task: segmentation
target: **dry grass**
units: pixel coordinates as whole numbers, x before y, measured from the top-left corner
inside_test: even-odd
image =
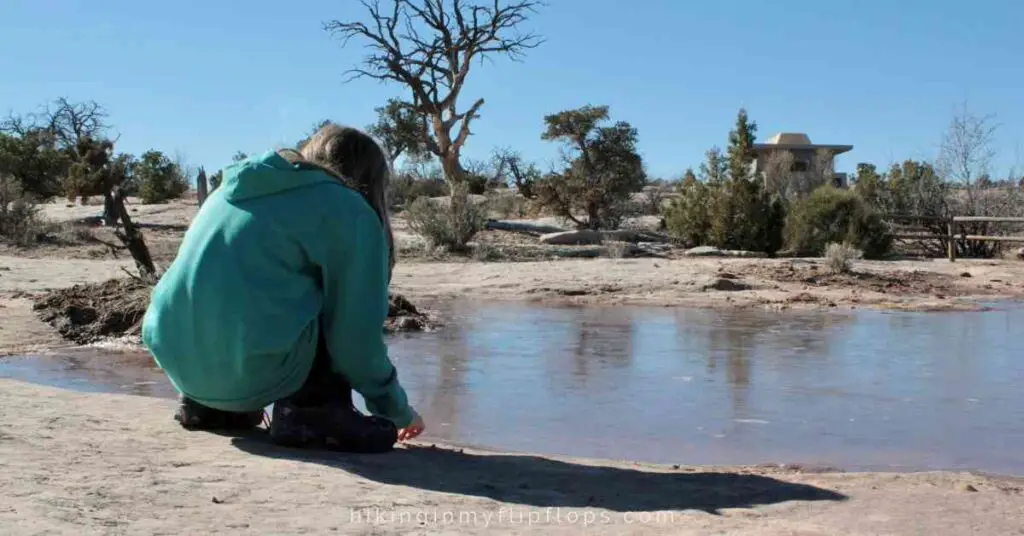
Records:
[[[864,256],[862,251],[846,243],[831,243],[827,245],[825,253],[826,264],[829,270],[835,274],[844,274],[852,271],[854,261],[860,259]]]

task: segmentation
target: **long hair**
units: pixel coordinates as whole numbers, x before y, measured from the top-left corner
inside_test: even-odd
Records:
[[[388,213],[385,193],[390,179],[391,171],[388,156],[383,148],[369,135],[357,129],[328,122],[315,132],[298,150],[286,149],[278,151],[280,155],[293,164],[305,169],[317,169],[330,175],[346,186],[360,193],[377,215],[385,231],[387,241],[389,264],[388,280],[390,281],[395,262],[393,234]]]

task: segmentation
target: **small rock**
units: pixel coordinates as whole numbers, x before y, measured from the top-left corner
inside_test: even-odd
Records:
[[[212,502],[215,504],[223,504],[223,501],[218,498],[214,496],[213,498],[212,496]]]
[[[974,486],[970,484],[967,484],[963,486],[964,491],[971,492],[978,492],[979,490]]]
[[[960,277],[964,278],[968,278],[972,277],[972,274],[969,272],[962,272],[961,274],[960,272]]]
[[[1024,247],[1020,247],[1016,252],[1016,257],[1019,259],[1024,260]]]
[[[681,465],[676,464],[672,465],[673,470],[674,469],[677,470],[681,467],[679,466]]]

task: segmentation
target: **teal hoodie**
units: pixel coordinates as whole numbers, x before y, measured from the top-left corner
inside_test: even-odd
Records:
[[[273,151],[225,168],[222,185],[209,196],[189,227],[177,255],[156,286],[142,325],[142,340],[179,393],[207,406],[228,411],[254,411],[295,392],[304,382],[314,360],[321,329],[331,358],[333,370],[345,376],[364,398],[369,412],[391,419],[399,428],[410,425],[413,413],[388,355],[382,332],[388,309],[389,260],[385,232],[377,215],[362,196],[322,171],[300,170]]]

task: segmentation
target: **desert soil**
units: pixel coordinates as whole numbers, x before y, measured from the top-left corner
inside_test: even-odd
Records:
[[[532,531],[661,534],[1024,534],[1024,483],[1014,479],[962,473],[870,474],[755,467],[670,467],[470,451],[447,446],[414,445],[385,456],[368,457],[295,452],[269,448],[260,437],[234,438],[182,431],[172,425],[169,401],[116,395],[80,394],[0,379],[0,524],[11,534],[347,533],[357,534],[525,532]],[[553,260],[522,262],[430,261],[418,258],[397,265],[393,289],[413,300],[463,298],[602,304],[625,303],[711,307],[843,308],[880,307],[922,310],[976,308],[984,300],[1024,297],[1024,271],[1016,261],[929,261],[859,262],[853,275],[829,276],[820,261],[704,258]],[[123,278],[133,263],[101,229],[83,233],[69,225],[51,244],[30,250],[0,249],[0,356],[36,353],[71,344],[32,308],[53,290]],[[169,262],[196,207],[179,203],[165,206],[136,206],[134,212],[159,263]],[[96,215],[98,207],[70,207],[55,203],[45,209],[50,220],[65,221]],[[482,241],[513,246],[525,237],[485,232]],[[398,221],[399,247],[413,247],[415,241]],[[110,297],[128,288],[122,281],[102,287]]]
[[[0,380],[0,524],[6,534],[372,534],[525,532],[619,534],[757,534],[761,535],[904,534],[1024,534],[1024,481],[965,473],[845,474],[791,468],[654,466],[623,462],[602,462],[521,454],[509,455],[416,444],[386,455],[360,456],[272,448],[259,434],[236,438],[181,430],[171,421],[172,401],[117,395],[83,394]]]

